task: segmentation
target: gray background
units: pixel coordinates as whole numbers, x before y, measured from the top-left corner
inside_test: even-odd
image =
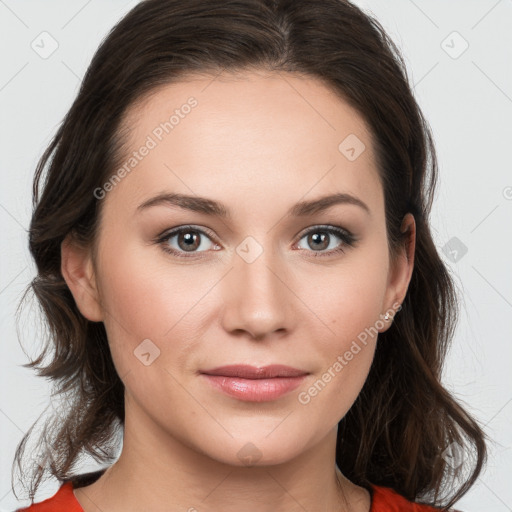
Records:
[[[512,0],[395,0],[389,1],[359,0],[355,3],[375,14],[404,53],[418,101],[432,127],[437,147],[440,166],[440,180],[431,220],[437,246],[455,278],[462,300],[460,319],[444,375],[444,383],[481,422],[492,439],[489,464],[475,486],[457,505],[466,512],[503,512],[512,510],[512,458],[510,450],[512,443],[512,290],[511,265],[512,175],[510,162],[512,103]],[[63,0],[29,1],[0,0],[1,67],[0,72],[0,222],[2,238],[0,285],[0,315],[2,339],[0,347],[0,511],[10,511],[19,506],[10,490],[10,470],[15,448],[23,434],[49,405],[49,384],[20,365],[28,361],[19,344],[15,324],[15,310],[24,289],[36,273],[27,248],[27,233],[31,212],[31,184],[35,165],[71,104],[90,59],[105,34],[136,1]],[[26,308],[20,320],[20,337],[29,355],[37,354],[39,331],[35,309]],[[55,480],[41,486],[36,501],[52,496],[59,486]],[[51,55],[43,54],[52,50],[52,45],[59,45]]]

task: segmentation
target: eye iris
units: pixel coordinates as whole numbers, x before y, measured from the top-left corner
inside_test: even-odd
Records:
[[[308,237],[308,242],[309,244],[312,240],[314,242],[313,246],[314,246],[318,249],[324,249],[329,246],[328,241],[326,244],[326,240],[328,240],[328,236],[326,233],[321,233],[319,236],[318,233],[319,232],[311,234]]]
[[[180,248],[186,251],[191,251],[196,250],[200,243],[199,240],[199,236],[197,232],[193,231],[186,231],[178,234],[178,244]],[[185,245],[182,244],[182,241],[184,241]]]

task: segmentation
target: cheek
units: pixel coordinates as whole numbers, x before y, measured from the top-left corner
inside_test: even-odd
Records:
[[[386,271],[385,262],[366,261],[362,258],[354,259],[345,264],[341,264],[337,267],[324,268],[311,271],[301,279],[296,279],[295,283],[298,296],[307,307],[302,306],[307,318],[311,318],[310,326],[314,325],[319,340],[326,340],[321,345],[325,350],[326,354],[341,353],[347,350],[353,340],[376,324],[383,307],[382,303],[386,288]]]
[[[323,366],[310,380],[297,398],[299,403],[312,415],[321,415],[325,420],[326,430],[336,424],[348,411],[356,399],[369,373],[375,350],[380,317],[385,286],[386,269],[383,262],[359,261],[357,267],[346,265],[335,269],[331,268],[311,275],[304,281],[310,284],[299,289],[299,295],[311,311],[307,313],[309,319],[308,323],[315,339],[315,349],[320,355]]]
[[[319,315],[329,328],[316,321],[318,325],[315,329],[317,342],[314,349],[322,363],[322,367],[312,376],[298,395],[297,400],[306,415],[323,418],[322,423],[326,432],[335,426],[351,407],[359,394],[368,375],[374,355],[377,339],[377,331],[373,327],[379,314],[379,301],[375,297],[375,289],[362,287],[360,281],[356,287],[346,280],[342,282],[330,281],[333,288],[338,285],[335,292],[331,290],[329,298],[321,295],[316,296]]]
[[[171,359],[178,364],[184,360],[194,345],[194,339],[198,326],[197,316],[201,310],[200,301],[215,283],[217,278],[207,271],[199,272],[192,266],[169,264],[164,255],[159,255],[156,248],[138,247],[135,243],[121,252],[114,251],[115,243],[110,243],[103,251],[100,265],[101,273],[99,277],[103,309],[105,313],[105,325],[114,361],[120,375],[124,374],[130,369],[139,371],[141,366],[140,361],[136,359],[140,344],[148,338],[155,346],[145,343],[158,357],[157,366],[168,365]],[[169,348],[172,344],[172,354]]]
[[[187,278],[187,271],[175,265],[166,264],[165,256],[160,255],[158,247],[141,247],[138,243],[128,244],[121,254],[115,254],[113,247],[116,244],[112,243],[105,249],[101,265],[101,293],[104,306],[114,319],[133,334],[146,337],[150,335],[160,337],[169,330],[177,319],[185,314],[192,300],[200,297],[202,286],[195,280]]]
[[[333,355],[323,369],[309,381],[297,396],[298,407],[302,412],[304,418],[321,418],[320,427],[326,433],[337,425],[350,409],[360,393],[370,369],[375,349],[374,339],[365,344],[358,342],[349,345],[345,351]]]

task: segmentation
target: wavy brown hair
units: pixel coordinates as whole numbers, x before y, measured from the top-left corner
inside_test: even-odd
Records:
[[[356,401],[339,424],[336,461],[343,474],[353,482],[368,489],[371,484],[391,487],[408,499],[448,508],[467,492],[477,478],[486,460],[486,436],[476,421],[441,384],[441,371],[458,316],[455,285],[435,246],[428,223],[438,173],[432,133],[414,97],[402,56],[377,20],[345,0],[144,0],[128,13],[109,33],[92,59],[77,96],[36,169],[33,187],[33,212],[29,233],[29,248],[37,266],[37,275],[25,292],[20,307],[30,290],[35,294],[48,326],[46,342],[39,356],[25,365],[53,383],[55,395],[65,397],[67,406],[49,416],[38,438],[38,464],[24,465],[27,442],[37,421],[17,446],[13,468],[21,469],[21,479],[32,500],[44,475],[80,483],[76,470],[81,454],[88,454],[101,463],[110,463],[124,422],[124,386],[114,367],[103,322],[90,322],[82,316],[61,273],[60,244],[69,233],[86,246],[95,247],[102,205],[92,192],[108,181],[121,159],[125,134],[121,129],[123,117],[136,101],[160,87],[194,74],[216,75],[223,71],[241,72],[252,69],[293,73],[319,80],[359,112],[371,130],[385,201],[385,214],[390,257],[394,259],[406,240],[399,227],[406,212],[412,212],[416,221],[415,264],[406,297],[392,327],[380,335],[370,373]],[[460,447],[465,462],[453,469],[445,452],[448,445]]]

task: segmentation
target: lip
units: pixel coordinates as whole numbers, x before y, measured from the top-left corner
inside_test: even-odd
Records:
[[[248,365],[228,365],[200,372],[215,389],[219,390],[230,396],[241,400],[253,402],[262,402],[275,400],[297,388],[309,373],[289,366],[281,365],[271,365],[263,367],[256,367]]]
[[[239,377],[247,379],[266,379],[278,377],[296,377],[308,374],[308,372],[285,365],[276,364],[262,367],[257,367],[249,365],[227,365],[208,370],[202,371],[200,372],[209,375],[232,377]]]

